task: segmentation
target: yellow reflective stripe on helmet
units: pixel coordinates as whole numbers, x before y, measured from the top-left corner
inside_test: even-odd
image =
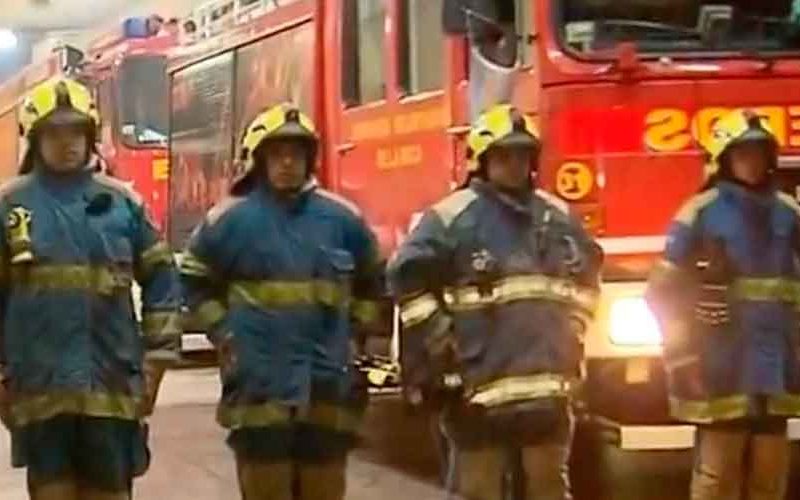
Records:
[[[35,126],[38,121],[46,117],[58,108],[58,102],[57,98],[59,86],[63,85],[69,98],[72,109],[84,115],[95,123],[99,124],[99,116],[91,93],[88,88],[73,80],[61,77],[56,77],[42,83],[33,88],[23,101],[20,108],[20,122],[26,134]]]
[[[40,290],[65,290],[70,289],[90,291],[103,295],[111,295],[123,291],[129,291],[132,284],[132,277],[130,272],[102,267],[96,267],[72,265],[33,265],[29,266],[12,266],[10,278],[12,287]]]
[[[469,399],[470,403],[486,407],[494,407],[512,403],[552,397],[564,397],[570,395],[572,383],[564,377],[556,374],[540,374],[530,376],[508,377],[477,388]]]
[[[227,310],[224,304],[217,300],[210,300],[203,302],[196,308],[194,316],[203,328],[207,330],[211,328],[224,319],[227,314]]]
[[[169,266],[173,264],[173,256],[169,246],[165,241],[160,241],[141,253],[138,264],[138,275],[145,279],[150,276],[156,267],[163,265]]]
[[[181,257],[179,269],[182,275],[201,278],[209,278],[212,274],[210,267],[201,259],[190,252],[185,252]]]
[[[538,141],[540,135],[536,126],[530,117],[518,112],[511,104],[500,104],[492,107],[480,115],[471,127],[467,140],[471,156],[468,168],[471,172],[478,169],[479,164],[478,159],[495,143],[502,140],[514,132],[514,124],[517,114],[523,119],[525,131]]]
[[[300,420],[314,426],[337,432],[349,433],[356,432],[362,420],[362,413],[347,407],[330,403],[313,402],[305,415],[301,415]]]
[[[716,122],[708,139],[703,146],[709,153],[713,162],[717,162],[720,157],[731,144],[739,139],[751,129],[750,119],[756,118],[760,127],[766,132],[774,136],[774,132],[771,128],[768,121],[765,117],[757,115],[754,111],[745,109],[737,109],[725,115]]]
[[[705,400],[686,400],[674,397],[670,397],[670,410],[671,416],[677,420],[699,424],[711,423],[716,421],[731,420],[745,417],[747,414],[749,401],[747,396],[739,394],[726,397],[716,398]]]
[[[271,108],[260,114],[249,124],[245,135],[242,141],[242,151],[246,153],[245,164],[245,168],[248,172],[253,166],[253,153],[264,140],[275,134],[278,130],[289,122],[287,118],[289,113],[296,113],[297,118],[297,122],[308,134],[309,138],[316,138],[316,130],[312,120],[297,108],[291,104],[281,104]]]
[[[290,422],[291,418],[290,407],[271,402],[261,404],[231,406],[222,404],[218,407],[217,414],[217,422],[225,428],[233,430],[248,427],[266,427]]]
[[[71,414],[95,417],[114,418],[133,420],[140,418],[141,398],[118,393],[92,392],[56,392],[31,396],[23,395],[16,395],[11,405],[11,420],[14,426],[24,426],[34,422],[47,420],[61,414]]]
[[[176,312],[149,312],[145,311],[142,316],[142,332],[144,336],[152,338],[164,338],[180,336],[181,332],[180,326],[180,315]]]
[[[355,300],[352,305],[351,313],[354,319],[359,323],[365,325],[375,324],[380,318],[380,306],[376,301],[360,300]]]
[[[793,303],[800,303],[800,282],[796,281],[779,278],[744,278],[738,279],[734,282],[733,291],[734,295],[738,300],[749,301],[777,301]]]
[[[439,309],[439,304],[435,296],[431,293],[426,293],[422,295],[405,301],[401,301],[400,308],[400,316],[402,324],[406,328],[412,327],[425,321],[434,315]]]
[[[477,309],[489,306],[524,300],[549,300],[561,302],[577,307],[585,314],[593,315],[597,307],[599,299],[599,292],[593,289],[580,286],[571,281],[558,279],[543,275],[517,275],[506,277],[491,284],[487,288],[489,293],[483,293],[477,286],[470,286],[446,290],[445,299],[449,307],[456,311]]]
[[[800,416],[800,395],[796,394],[780,394],[776,395],[768,396],[767,412],[771,415],[790,417],[795,417]]]
[[[350,295],[346,289],[336,283],[319,280],[308,282],[254,281],[236,281],[229,284],[228,296],[229,304],[245,304],[253,306],[266,308],[313,304],[319,304],[336,307],[350,304]]]

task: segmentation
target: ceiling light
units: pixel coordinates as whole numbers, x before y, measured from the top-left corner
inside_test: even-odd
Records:
[[[0,29],[0,50],[7,50],[14,49],[17,45],[18,41],[17,37],[14,32],[8,29]]]

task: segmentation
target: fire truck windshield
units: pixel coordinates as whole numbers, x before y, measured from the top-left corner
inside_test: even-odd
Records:
[[[634,41],[642,54],[702,53],[706,52],[719,53],[794,51],[800,50],[800,2],[792,0],[740,0],[724,2],[706,2],[698,0],[564,0],[557,2],[560,13],[560,36],[565,46],[576,52],[586,54],[612,49],[621,41]]]
[[[136,147],[166,146],[168,135],[169,106],[168,101],[168,81],[166,71],[166,58],[162,56],[136,56],[127,58],[120,69],[119,90],[118,94],[120,114],[119,118],[120,134],[126,144]]]

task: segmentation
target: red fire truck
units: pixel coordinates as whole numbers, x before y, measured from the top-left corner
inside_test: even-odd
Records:
[[[388,257],[420,213],[463,179],[464,139],[470,118],[491,102],[510,100],[539,121],[545,144],[539,182],[568,203],[597,237],[608,255],[600,315],[586,342],[587,382],[582,400],[587,416],[610,431],[624,449],[663,449],[692,447],[694,428],[674,425],[668,420],[659,330],[642,297],[649,269],[665,244],[665,229],[681,201],[701,186],[703,159],[695,144],[728,108],[752,106],[768,118],[782,143],[780,179],[793,195],[797,189],[800,148],[800,11],[793,0],[726,0],[709,4],[694,0],[298,0],[292,1],[224,0],[209,8],[219,15],[203,16],[199,29],[209,37],[198,42],[198,56],[170,68],[172,100],[169,235],[179,247],[206,209],[222,196],[235,173],[238,142],[245,125],[264,106],[291,99],[316,119],[324,141],[319,176],[325,186],[359,203]]]

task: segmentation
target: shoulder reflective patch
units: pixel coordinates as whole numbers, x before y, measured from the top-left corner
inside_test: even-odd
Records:
[[[689,226],[693,225],[702,209],[714,202],[719,197],[719,192],[717,188],[712,188],[693,197],[682,206],[675,217],[675,221]]]
[[[212,225],[216,224],[222,216],[235,207],[244,202],[246,198],[242,197],[226,197],[208,211],[206,218],[207,224]]]
[[[445,227],[450,226],[454,220],[470,206],[474,201],[478,199],[478,194],[470,188],[457,191],[451,194],[433,206],[433,210],[440,218]]]
[[[336,203],[344,207],[358,217],[362,217],[362,213],[358,206],[354,203],[346,198],[336,193],[320,188],[316,188],[315,193]]]
[[[536,195],[550,205],[567,215],[570,215],[570,209],[569,204],[560,198],[546,191],[539,189],[538,188],[535,192]]]
[[[139,206],[144,206],[144,199],[139,193],[134,190],[131,183],[127,183],[118,179],[114,178],[102,173],[96,173],[93,177],[96,182],[117,192],[132,201]]]
[[[777,192],[776,195],[780,202],[787,206],[794,211],[796,215],[800,216],[800,205],[795,198],[785,193],[781,192]]]
[[[0,185],[0,198],[3,198],[21,189],[30,183],[31,179],[31,175],[25,175],[13,178],[5,182]]]

